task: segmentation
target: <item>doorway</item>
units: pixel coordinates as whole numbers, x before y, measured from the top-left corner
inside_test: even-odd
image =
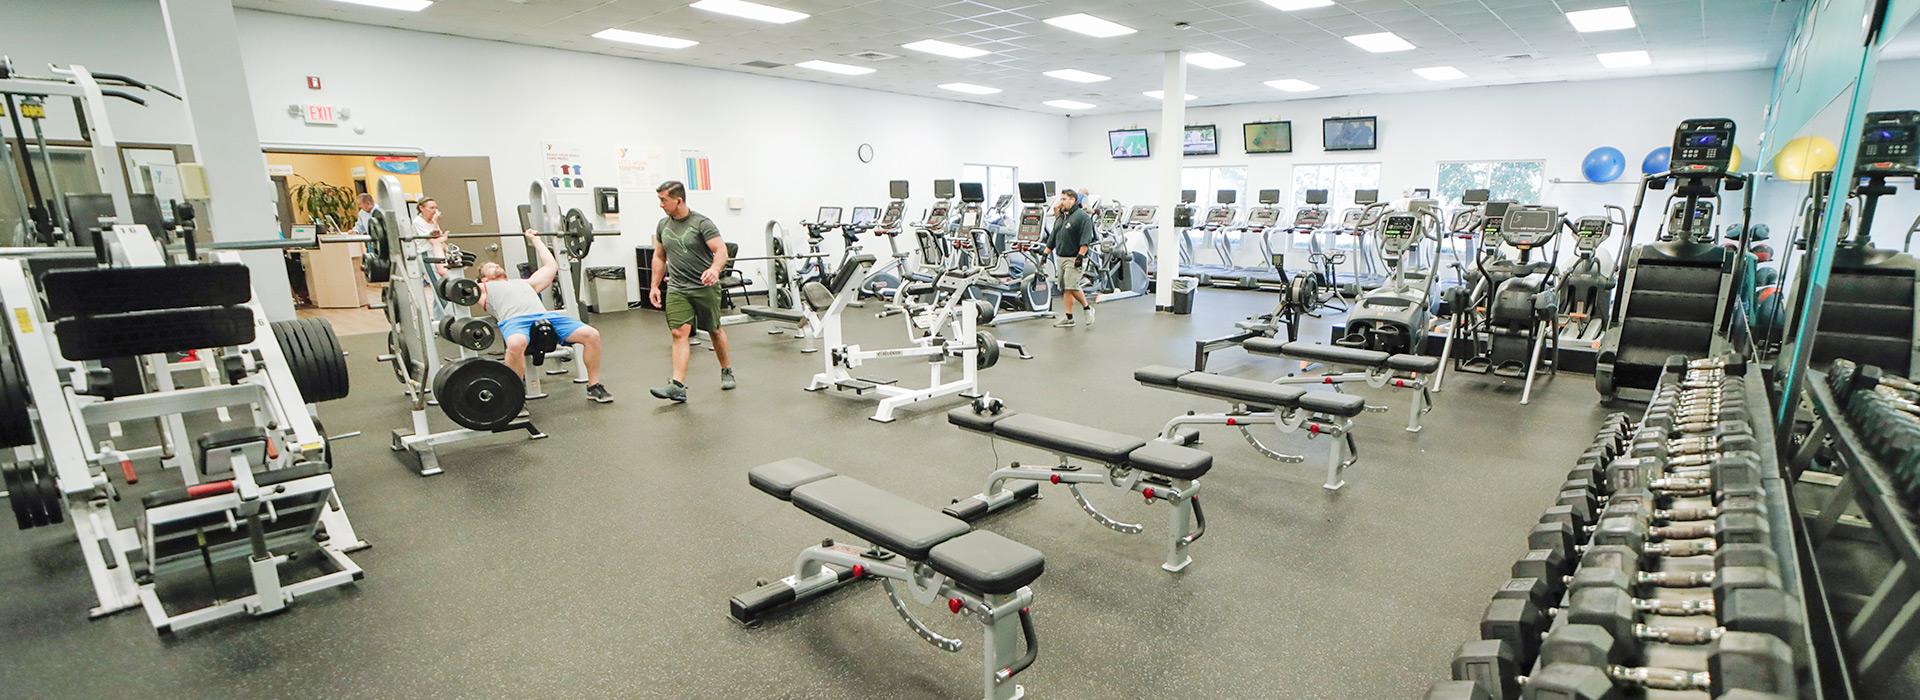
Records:
[[[368,283],[362,269],[367,246],[360,242],[328,240],[362,233],[356,195],[370,191],[369,183],[389,174],[399,180],[409,202],[416,201],[424,190],[419,172],[420,157],[416,154],[377,154],[344,152],[278,151],[269,148],[263,151],[274,181],[282,235],[291,237],[296,229],[302,237],[310,231],[319,238],[315,248],[287,250],[289,275],[298,317],[327,317],[339,334],[385,333],[390,325],[378,307],[385,284]]]

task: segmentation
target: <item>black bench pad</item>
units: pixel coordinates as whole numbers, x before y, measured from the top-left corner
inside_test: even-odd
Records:
[[[1212,465],[1212,455],[1206,452],[1165,442],[1152,441],[1130,453],[1128,460],[1130,466],[1139,470],[1176,479],[1195,480],[1207,473]]]
[[[784,501],[791,501],[791,491],[800,486],[833,476],[835,472],[809,460],[795,457],[761,465],[750,470],[749,481],[752,486]]]
[[[1177,381],[1181,377],[1194,371],[1190,369],[1161,365],[1138,368],[1134,373],[1134,377],[1139,383],[1155,386],[1169,388],[1177,388]]]
[[[1001,420],[1017,414],[1007,411],[997,414],[979,413],[969,406],[964,406],[950,410],[947,415],[950,423],[965,429],[987,433],[993,432],[995,424]]]
[[[1388,368],[1396,370],[1421,373],[1430,373],[1437,372],[1441,364],[1441,358],[1423,355],[1405,354],[1397,354],[1389,357],[1386,364]]]
[[[1292,407],[1306,393],[1304,389],[1295,387],[1202,372],[1191,372],[1178,378],[1178,389],[1266,407]]]
[[[1333,392],[1307,392],[1299,399],[1298,404],[1302,409],[1336,416],[1349,417],[1357,416],[1365,410],[1366,405],[1363,397]]]
[[[995,434],[1012,440],[1077,457],[1089,459],[1110,465],[1124,465],[1130,453],[1144,445],[1146,441],[1136,437],[1030,414],[1017,414],[1002,418],[993,425]]]
[[[934,546],[927,560],[930,567],[968,588],[984,594],[1010,594],[1031,583],[1044,572],[1044,556],[1037,550],[988,531],[974,531]]]
[[[769,306],[755,305],[740,306],[741,313],[752,318],[763,320],[774,320],[791,323],[803,323],[805,319],[803,312],[796,310],[780,309]]]
[[[833,476],[795,487],[791,492],[792,500],[800,509],[875,545],[913,560],[925,560],[933,547],[970,531],[970,526],[965,522],[850,477]]]
[[[329,473],[332,467],[324,462],[310,461],[300,463],[281,469],[255,473],[254,477],[256,485],[264,487]],[[142,507],[149,509],[186,502],[190,500],[187,487],[175,487],[152,492],[142,498]]]

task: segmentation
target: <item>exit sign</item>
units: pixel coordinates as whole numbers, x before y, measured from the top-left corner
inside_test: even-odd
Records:
[[[308,89],[314,90],[318,90],[322,89],[322,83],[319,76],[310,76],[306,76],[306,84]]]
[[[336,123],[334,108],[328,105],[311,104],[306,106],[305,122],[309,124],[316,124],[331,125]]]

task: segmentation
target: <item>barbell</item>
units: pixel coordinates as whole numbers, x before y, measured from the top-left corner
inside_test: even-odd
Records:
[[[591,223],[579,208],[568,209],[561,219],[559,232],[535,232],[540,237],[555,237],[561,239],[561,246],[571,258],[584,259],[589,252],[596,233]],[[481,238],[500,238],[523,235],[518,232],[472,232],[468,233],[444,233],[438,237],[452,239]],[[427,240],[436,237],[413,234],[405,234],[391,237],[401,241]]]

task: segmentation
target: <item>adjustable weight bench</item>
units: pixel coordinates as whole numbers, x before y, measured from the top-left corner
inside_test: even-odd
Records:
[[[1358,367],[1358,371],[1335,372],[1314,376],[1292,376],[1273,381],[1277,384],[1326,384],[1338,391],[1341,384],[1352,382],[1363,382],[1372,387],[1417,390],[1409,409],[1408,433],[1421,431],[1420,417],[1433,409],[1433,403],[1426,375],[1436,373],[1441,367],[1441,358],[1415,354],[1396,354],[1362,348],[1296,341],[1289,342],[1271,338],[1255,338],[1242,344],[1249,353],[1310,361],[1331,366]],[[1385,411],[1385,407],[1369,407],[1370,411]]]
[[[1023,466],[1017,461],[990,474],[984,492],[955,501],[944,513],[970,522],[1029,498],[1038,498],[1039,483],[1065,484],[1083,510],[1102,526],[1127,535],[1143,532],[1143,525],[1118,521],[1102,513],[1086,499],[1078,486],[1083,483],[1099,483],[1142,494],[1149,506],[1157,499],[1171,503],[1168,555],[1162,569],[1179,572],[1192,562],[1186,550],[1205,533],[1205,518],[1197,497],[1200,479],[1212,468],[1211,454],[1165,442],[1152,441],[1030,414],[1006,413],[980,413],[968,406],[948,412],[949,422],[962,428],[1045,450],[1056,455],[1060,462],[1051,468]],[[1105,470],[1098,473],[1070,463],[1075,459],[1096,463]],[[1007,489],[1005,482],[1012,480],[1029,482]]]
[[[946,652],[960,652],[964,643],[932,631],[909,612],[895,583],[903,584],[912,599],[976,619],[984,626],[983,677],[985,700],[1011,700],[1025,696],[1022,686],[1009,682],[1037,659],[1038,647],[1030,609],[1033,594],[1028,586],[1044,572],[1044,557],[1040,552],[991,532],[974,530],[966,523],[801,458],[791,458],[753,468],[748,474],[751,485],[872,544],[863,546],[826,540],[801,552],[791,575],[730,599],[730,615],[750,627],[774,610],[793,605],[864,578],[879,578],[894,609],[923,640]],[[1016,659],[1017,635],[1025,640],[1026,652]]]
[[[1150,366],[1136,370],[1135,377],[1141,384],[1228,401],[1228,411],[1207,414],[1189,413],[1169,420],[1157,440],[1189,446],[1198,442],[1198,431],[1180,429],[1190,425],[1224,425],[1237,427],[1248,443],[1262,455],[1284,463],[1304,463],[1304,456],[1286,454],[1269,447],[1248,429],[1253,425],[1272,425],[1287,433],[1305,429],[1310,439],[1324,435],[1331,437],[1325,489],[1336,490],[1345,485],[1340,473],[1358,460],[1351,419],[1367,409],[1363,398],[1334,392],[1310,392],[1297,387],[1195,371],[1169,366]]]

